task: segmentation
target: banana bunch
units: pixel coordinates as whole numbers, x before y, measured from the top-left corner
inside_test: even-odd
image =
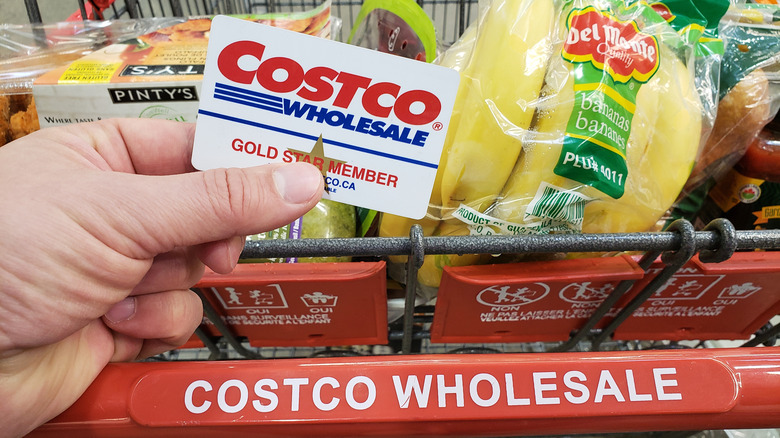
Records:
[[[445,53],[443,60],[453,63],[461,72],[461,82],[451,123],[437,174],[428,214],[421,222],[383,214],[379,234],[385,236],[407,236],[412,223],[421,223],[425,235],[466,235],[475,233],[456,213],[463,208],[505,224],[524,226],[539,222],[539,195],[549,187],[578,200],[579,221],[572,226],[586,233],[637,232],[650,229],[675,200],[690,173],[701,143],[702,107],[694,82],[693,72],[678,55],[677,40],[665,45],[664,39],[678,36],[673,30],[657,30],[667,25],[661,19],[647,27],[658,34],[657,70],[643,83],[636,82],[635,100],[627,104],[632,114],[622,156],[627,170],[620,195],[609,195],[592,184],[571,179],[557,172],[579,99],[590,90],[589,96],[616,95],[601,83],[583,84],[579,58],[575,62],[562,56],[569,29],[569,12],[584,12],[594,1],[493,0],[485,11],[472,43],[459,45],[458,51]],[[457,266],[487,262],[489,255],[427,255],[417,279],[426,296],[431,296],[439,285],[443,266]],[[556,232],[554,226],[542,232]],[[463,54],[472,47],[471,56]]]
[[[552,56],[551,30],[556,22],[556,3],[551,1],[519,0],[495,0],[483,14],[478,27],[471,26],[453,47],[446,51],[436,62],[461,72],[461,79],[451,120],[426,217],[418,221],[384,213],[380,219],[379,235],[389,237],[408,236],[411,225],[420,224],[425,235],[468,235],[469,231],[465,224],[451,217],[451,211],[462,203],[483,210],[495,201],[522,150],[521,136],[529,128],[534,112],[534,102],[539,94],[547,64]],[[436,289],[439,284],[442,266],[473,264],[485,257],[476,255],[427,256],[418,276],[421,285]],[[402,256],[390,257],[391,264],[403,263],[407,259]],[[390,266],[391,275],[401,281],[401,272]]]
[[[532,123],[548,66],[553,57],[560,10],[558,2],[529,0],[521,1],[493,1],[482,20],[471,60],[461,76],[463,88],[458,96],[465,106],[460,112],[468,112],[468,116],[461,116],[458,125],[452,125],[454,134],[445,145],[446,155],[442,156],[441,206],[441,223],[432,234],[438,236],[470,235],[470,227],[452,215],[453,211],[463,204],[481,213],[495,203],[524,148],[524,138]],[[418,273],[419,288],[424,296],[432,297],[440,284],[443,266],[463,266],[489,262],[491,255],[477,254],[451,255],[427,255]]]
[[[556,22],[556,7],[553,1],[517,0],[493,1],[480,26],[480,30],[469,66],[464,70],[463,110],[469,115],[461,117],[457,125],[451,125],[455,131],[451,144],[447,144],[447,156],[442,159],[444,169],[441,183],[442,219],[451,220],[451,211],[463,204],[482,212],[495,201],[523,148],[521,137],[530,127],[547,66],[553,51],[552,30]]]
[[[491,213],[494,217],[516,223],[522,223],[528,207],[542,183],[568,190],[575,190],[591,200],[584,205],[582,233],[609,233],[646,231],[651,228],[674,201],[688,177],[698,152],[701,138],[702,111],[698,95],[694,87],[692,73],[670,49],[661,43],[660,52],[661,64],[652,79],[641,86],[636,98],[636,111],[633,116],[626,154],[628,172],[623,196],[617,199],[605,195],[596,189],[555,174],[553,170],[561,154],[563,136],[574,104],[574,72],[572,64],[562,59],[556,59],[550,66],[542,93],[544,97],[539,107],[535,126],[526,138],[524,152],[506,183],[498,202],[493,207]]]
[[[433,234],[439,224],[441,216],[440,212],[441,204],[441,184],[443,173],[443,166],[440,162],[435,179],[428,210],[426,216],[418,220],[385,213],[381,214],[379,224],[379,236],[386,237],[404,237],[409,236],[411,225],[420,224],[423,229],[423,234],[428,236]],[[477,30],[477,26],[469,26],[464,32],[457,42],[453,45],[437,59],[436,63],[453,69],[460,72],[467,64],[473,51]],[[451,126],[457,126],[462,112],[465,81],[461,81],[458,90],[450,121]],[[451,138],[454,134],[454,129],[449,129],[442,156],[448,156],[448,145],[452,144]],[[391,263],[406,263],[407,256],[390,256]]]

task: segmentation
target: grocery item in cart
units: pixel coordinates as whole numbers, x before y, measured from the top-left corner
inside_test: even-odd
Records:
[[[40,77],[34,84],[34,91],[38,105],[41,126],[46,127],[118,117],[133,117],[162,118],[173,120],[194,122],[197,109],[198,85],[208,40],[204,31],[184,31],[182,25],[201,25],[203,21],[211,23],[209,19],[193,19],[180,24],[115,44],[81,58],[66,66],[49,72]]]
[[[292,223],[268,232],[247,236],[248,241],[272,239],[328,238],[347,238],[356,237],[357,229],[357,223],[356,210],[354,206],[325,199],[321,199],[314,208]],[[350,262],[352,257],[344,256],[342,257],[296,257],[284,259],[275,258],[263,259],[245,258],[240,261],[244,262],[271,262],[275,263],[290,262]]]
[[[193,17],[186,20],[104,48],[81,58],[64,67],[47,72],[35,81],[34,90],[41,126],[45,127],[117,117],[154,118],[191,122],[196,120],[211,21],[211,17]],[[237,17],[247,20],[288,27],[313,35],[328,37],[330,33],[330,1],[326,1],[313,10],[293,14],[243,15]]]
[[[697,218],[697,222],[700,226],[710,220],[721,216],[732,222],[737,229],[780,229],[780,132],[767,127],[756,137],[735,167],[727,172],[710,191]]]
[[[727,169],[720,169],[724,166],[732,165],[745,152],[747,147],[766,123],[771,119],[770,115],[772,111],[772,101],[777,100],[770,91],[770,82],[767,74],[762,68],[756,68],[744,77],[726,93],[719,103],[718,112],[713,131],[707,142],[686,186],[695,186],[703,180],[710,177],[716,180]],[[776,41],[780,45],[780,38]]]
[[[708,192],[734,165],[745,153],[752,141],[777,112],[780,105],[780,60],[777,56],[777,48],[780,44],[780,27],[767,18],[767,11],[780,12],[777,7],[766,6],[756,9],[754,5],[732,6],[720,24],[720,35],[726,40],[718,83],[718,107],[713,129],[702,149],[700,156],[681,194],[670,214],[670,219],[684,218],[694,220]]]
[[[482,185],[485,177],[476,175],[472,183],[462,175],[474,164],[458,155],[458,149],[472,149],[456,135],[451,153],[445,163],[445,174],[442,184],[443,220],[453,218],[467,223],[474,232],[487,216],[501,221],[494,230],[482,233],[528,234],[558,232],[628,232],[649,230],[678,194],[696,156],[701,138],[702,108],[694,82],[694,72],[685,65],[692,61],[692,46],[651,10],[628,8],[620,2],[614,2],[611,8],[600,10],[586,2],[574,2],[575,8],[561,11],[566,20],[556,20],[549,32],[549,59],[538,91],[526,102],[535,110],[533,122],[522,119],[521,132],[514,138],[516,153],[501,155],[515,167],[494,180],[497,190]],[[496,137],[508,137],[505,129],[499,127]],[[456,182],[455,189],[447,190],[448,178]],[[489,162],[482,176],[497,168]],[[610,52],[601,53],[605,44]],[[479,100],[492,98],[482,95]]]
[[[39,129],[39,124],[36,103],[32,96],[32,85],[34,80],[45,72],[65,65],[93,51],[122,39],[131,38],[158,28],[181,22],[181,18],[150,18],[152,19],[71,23],[67,22],[47,24],[16,25],[6,24],[0,25],[0,112],[0,146]]]
[[[493,0],[480,20],[473,51],[464,68],[456,112],[463,114],[448,136],[437,177],[439,192],[432,195],[426,229],[429,235],[473,234],[477,235],[628,232],[649,230],[673,203],[689,175],[703,138],[702,129],[712,116],[703,108],[695,79],[694,46],[701,33],[677,32],[657,11],[647,5],[621,1],[601,2],[512,2]],[[428,287],[437,288],[442,266],[473,264],[474,256],[427,256],[419,278]],[[698,26],[706,25],[706,17],[695,15],[688,21]],[[674,15],[684,15],[683,10],[674,10]]]
[[[418,4],[411,0],[368,0],[363,2],[362,6],[351,32],[348,43],[413,59],[430,62],[436,58],[436,37],[433,22]]]
[[[0,146],[37,130],[40,128],[35,104],[31,94],[22,92],[17,92],[13,94],[0,94]]]

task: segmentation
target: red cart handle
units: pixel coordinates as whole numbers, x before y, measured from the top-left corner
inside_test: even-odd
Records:
[[[535,435],[645,431],[780,427],[780,348],[760,348],[586,353],[393,356],[252,361],[110,364],[70,410],[34,432],[31,436],[59,436],[63,433],[96,436],[212,436],[245,433],[256,435],[323,436]]]

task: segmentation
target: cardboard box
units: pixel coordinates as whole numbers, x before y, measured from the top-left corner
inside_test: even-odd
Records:
[[[41,128],[117,117],[144,118],[157,118],[189,122],[194,122],[198,113],[200,90],[212,17],[193,17],[186,21],[121,43],[109,46],[78,59],[67,66],[50,71],[36,80],[33,89]],[[330,37],[330,1],[326,1],[320,7],[304,12],[282,15],[244,15],[236,17],[323,37]]]

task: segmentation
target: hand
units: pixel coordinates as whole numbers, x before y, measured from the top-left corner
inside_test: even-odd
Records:
[[[323,191],[323,179],[315,167],[304,163],[194,172],[190,162],[194,125],[145,119],[126,119],[68,126],[41,130],[0,148],[0,360],[0,436],[22,435],[63,411],[75,401],[108,362],[135,360],[164,352],[187,341],[203,317],[200,299],[188,289],[200,279],[206,265],[218,273],[232,271],[243,247],[244,235],[270,230],[294,221],[317,203]]]

